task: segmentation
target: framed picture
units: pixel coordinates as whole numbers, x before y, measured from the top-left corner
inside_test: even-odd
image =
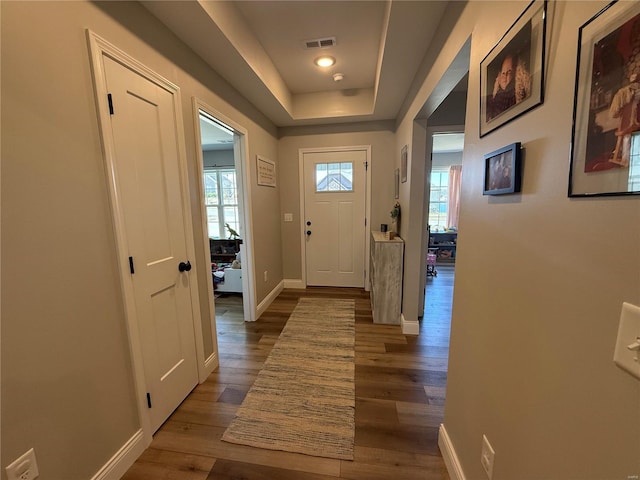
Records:
[[[276,173],[275,162],[272,161],[258,155],[257,158],[257,181],[258,185],[276,187]]]
[[[399,179],[400,175],[399,170],[397,167],[395,170],[394,187],[395,185],[395,194],[394,198],[397,199],[399,198]]]
[[[407,145],[406,145],[402,147],[401,152],[401,182],[404,183],[407,181],[407,168],[408,158]]]
[[[521,188],[522,167],[521,152],[521,146],[520,142],[516,142],[488,154],[484,156],[485,167],[484,172],[484,178],[483,195],[498,195],[515,193],[520,192]]]
[[[624,195],[640,194],[640,54],[640,2],[612,2],[580,27],[578,37],[578,53],[573,116],[570,170],[568,192],[569,197]]]
[[[482,61],[480,65],[480,138],[543,103],[544,95],[544,72],[547,0],[533,0],[516,21]]]

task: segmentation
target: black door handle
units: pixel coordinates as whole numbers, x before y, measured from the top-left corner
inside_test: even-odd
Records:
[[[185,264],[185,262],[180,262],[178,266],[178,268],[180,272],[189,271],[191,270],[192,266],[188,260]]]
[[[306,233],[307,236],[310,236],[312,232],[309,230],[307,230]]]
[[[311,221],[307,221],[306,224],[308,226],[312,225],[311,224]]]

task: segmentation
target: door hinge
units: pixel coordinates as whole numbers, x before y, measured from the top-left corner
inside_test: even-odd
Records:
[[[148,408],[152,408],[151,397],[150,393],[148,393],[146,394],[147,398],[147,402]]]
[[[107,96],[108,96],[108,100],[109,110],[110,115],[113,115],[114,113],[113,105],[112,94],[109,93]]]
[[[135,273],[133,259],[130,255],[129,257],[129,261],[130,273],[133,274]]]
[[[364,222],[365,228],[367,225],[367,219],[365,216]]]
[[[365,171],[368,170],[368,161],[366,161],[364,162],[365,170]]]

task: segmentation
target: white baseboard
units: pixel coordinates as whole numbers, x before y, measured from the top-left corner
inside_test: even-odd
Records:
[[[439,429],[438,444],[440,449],[446,466],[451,480],[466,480],[464,473],[454,447],[448,434],[445,425],[441,424]]]
[[[303,283],[302,279],[284,279],[284,288],[297,289],[305,289],[306,285]]]
[[[205,370],[208,371],[212,371],[216,369],[219,365],[219,361],[218,354],[217,352],[213,352],[205,361]]]
[[[411,321],[406,320],[403,314],[401,314],[401,319],[402,333],[405,335],[419,335],[419,323],[417,320]]]
[[[267,309],[275,299],[282,291],[284,288],[284,280],[282,280],[260,303],[257,307],[256,316],[257,320]]]
[[[142,428],[132,436],[100,470],[93,476],[91,480],[119,480],[134,463],[146,448]]]

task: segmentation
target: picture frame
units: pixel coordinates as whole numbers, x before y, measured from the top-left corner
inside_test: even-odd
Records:
[[[632,32],[640,32],[640,3],[613,1],[599,11],[579,28],[571,145],[568,191],[568,197],[584,197],[640,194],[640,125],[637,114],[640,108],[640,62],[633,51],[640,48],[640,34]]]
[[[393,198],[397,199],[400,198],[400,170],[401,169],[397,168],[396,169],[393,176],[394,181],[393,182],[394,190],[394,194]]]
[[[407,181],[408,155],[408,149],[407,145],[406,145],[402,147],[401,152],[401,182],[404,183]]]
[[[522,151],[520,142],[516,142],[499,149],[488,154],[484,155],[484,172],[483,195],[499,195],[517,193],[521,191],[522,168]]]
[[[265,158],[257,154],[256,160],[257,164],[257,184],[263,186],[276,187],[276,169],[275,162]]]
[[[480,113],[479,132],[480,138],[508,123],[543,103],[544,99],[544,85],[546,38],[546,24],[547,0],[533,0],[480,63]]]

